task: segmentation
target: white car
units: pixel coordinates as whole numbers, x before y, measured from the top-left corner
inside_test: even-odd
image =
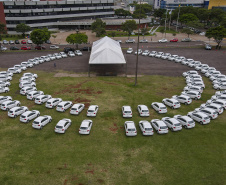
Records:
[[[85,107],[85,105],[80,103],[76,103],[78,104],[75,104],[71,107],[70,114],[77,115],[81,113],[81,112]]]
[[[205,84],[202,82],[191,82],[193,83],[189,83],[186,85],[195,86],[199,86],[204,89],[205,88]]]
[[[150,52],[149,50],[145,50],[142,54],[144,56],[148,56]]]
[[[56,58],[54,55],[50,54],[46,55],[51,59],[49,60],[55,60]]]
[[[186,58],[182,56],[179,57],[178,55],[178,57],[174,59],[175,63],[180,63],[185,60],[186,60]]]
[[[20,117],[20,121],[26,123],[27,123],[31,120],[39,116],[40,114],[41,113],[37,110],[33,110],[31,111],[27,111],[23,113]]]
[[[172,54],[166,53],[165,54],[160,57],[160,58],[165,60],[169,58],[171,55]],[[169,54],[169,55],[168,56],[168,54]]]
[[[217,111],[218,114],[222,114],[224,110],[224,107],[221,105],[212,103],[210,104],[206,105],[208,104],[203,104],[199,107],[202,107],[199,109],[209,108],[214,110]]]
[[[1,71],[0,74],[2,76],[11,76],[12,78],[13,75],[14,74],[8,71]]]
[[[25,81],[21,81],[19,85],[20,88],[22,88],[26,86],[27,87],[36,87],[36,83],[34,82]]]
[[[20,69],[23,70],[23,71],[27,69],[27,67],[19,65],[14,65],[15,70],[16,69]]]
[[[135,124],[133,121],[126,121],[124,125],[126,134],[126,136],[136,136],[137,134],[137,132]]]
[[[65,52],[61,52],[59,53],[62,57],[63,58],[67,58],[67,54]]]
[[[22,62],[21,65],[26,67],[27,68],[32,68],[34,66],[33,63],[27,62]]]
[[[60,102],[56,107],[56,110],[60,112],[64,112],[72,106],[72,102],[70,101],[64,101]]]
[[[6,100],[8,101],[4,101],[1,105],[1,110],[6,110],[7,111],[12,108],[18,106],[19,107],[21,103],[19,102],[21,101],[15,100]]]
[[[203,91],[202,87],[198,86],[185,86],[184,89],[184,91],[196,91],[202,93]]]
[[[12,80],[12,78],[13,77],[9,76],[4,75],[6,76],[1,75],[0,77],[0,81],[4,82]]]
[[[163,55],[165,54],[163,52],[159,52],[154,56],[157,58],[161,58],[162,54]]]
[[[147,39],[143,39],[138,42],[142,43],[148,43],[148,40]]]
[[[71,124],[71,120],[66,118],[65,118],[61,120],[56,124],[55,128],[55,132],[58,133],[65,133],[65,132],[69,127]]]
[[[8,87],[0,86],[0,93],[5,93],[9,92],[9,88]]]
[[[175,115],[174,118],[178,120],[183,127],[184,125],[184,128],[190,128],[188,129],[193,128],[195,127],[195,123],[193,119],[187,116],[177,115]]]
[[[75,55],[82,56],[83,55],[81,51],[79,50],[75,50],[74,54],[75,52]]]
[[[14,74],[19,73],[17,74],[21,73],[21,69],[12,68],[8,68],[8,71]]]
[[[132,118],[132,110],[130,106],[123,106],[122,108],[122,112],[123,118]]]
[[[12,100],[12,97],[10,96],[0,96],[0,105],[4,102],[10,100]]]
[[[37,80],[35,79],[37,78],[24,76],[20,78],[19,82],[24,81],[35,82]]]
[[[167,108],[163,103],[153,102],[151,105],[153,109],[154,109],[159,113],[167,113]]]
[[[51,44],[50,49],[59,49],[59,46],[53,45],[52,46]]]
[[[188,96],[193,99],[197,100],[201,98],[201,93],[197,91],[184,91],[180,94]]]
[[[125,53],[132,54],[133,52],[133,48],[128,48],[127,52]]]
[[[168,127],[171,131],[178,131],[182,130],[182,127],[180,123],[176,118],[175,118],[166,117],[162,118],[162,120]]]
[[[194,120],[200,123],[201,124],[206,124],[210,123],[210,119],[209,116],[201,112],[191,111],[193,112],[188,112],[187,116],[188,116]]]
[[[167,41],[167,39],[163,38],[157,41],[160,43],[166,43]]]
[[[26,94],[32,91],[36,91],[38,89],[35,87],[28,87],[26,86],[20,89],[20,94],[23,95],[28,95]]]
[[[35,119],[32,124],[32,127],[36,129],[41,129],[46,125],[52,121],[52,117],[48,115],[43,115],[45,116],[40,116]]]
[[[68,56],[73,57],[75,57],[75,53],[73,51],[69,51],[68,54]]]
[[[20,107],[15,107],[11,108],[8,112],[8,116],[14,118],[15,118],[25,112],[29,110],[28,109],[26,106],[22,106]]]
[[[205,73],[206,78],[207,77],[211,77],[212,75],[215,76],[221,74],[221,72],[219,71],[213,70],[215,71],[212,71]]]
[[[99,107],[96,105],[93,105],[89,106],[89,107],[87,111],[87,116],[89,116],[96,117]]]
[[[210,108],[205,108],[207,107],[203,108],[196,108],[195,111],[199,112],[203,112],[204,113],[210,117],[210,119],[216,119],[218,116],[218,112],[215,111],[217,110]]]
[[[150,115],[148,107],[145,105],[138,105],[137,108],[139,113],[141,117],[148,116]]]
[[[212,103],[221,105],[224,109],[225,111],[226,107],[226,100],[223,100],[218,99],[214,100],[208,100],[206,103],[206,105],[208,105]]]
[[[138,49],[138,55],[142,54],[142,50],[140,49]],[[135,52],[135,55],[137,55],[137,49]]]
[[[219,78],[221,79],[217,79],[213,81],[212,82],[213,85],[218,84],[226,83],[226,78]]]
[[[150,122],[149,121],[141,120],[143,121],[139,121],[139,126],[143,135],[147,136],[148,135],[153,135],[154,133],[153,129]]]
[[[33,77],[37,79],[38,75],[37,74],[29,73],[24,73],[23,76],[24,78],[24,76],[29,77]]]
[[[135,40],[133,39],[129,39],[124,42],[126,43],[135,43]]]
[[[61,59],[62,57],[63,56],[58,53],[54,53],[55,58],[57,59]]]
[[[217,90],[226,90],[226,83],[223,83],[219,84],[214,84],[213,88]]]
[[[27,40],[27,44],[32,44],[33,42],[31,40]]]
[[[43,95],[45,93],[42,91],[32,91],[28,93],[27,94],[27,99],[30,100],[36,100],[34,99],[40,95]]]
[[[200,78],[192,78],[186,77],[186,83],[189,84],[195,83],[199,82],[204,84],[203,80]]]
[[[218,99],[226,101],[226,95],[224,94],[220,95],[213,95],[211,98],[211,100],[215,100]]]
[[[92,126],[93,121],[91,120],[83,120],[80,126],[79,130],[79,134],[81,134],[84,135],[82,134],[86,135],[90,134],[90,133]]]
[[[53,108],[59,104],[61,101],[62,103],[62,99],[60,98],[52,98],[50,99],[46,102],[45,107],[49,108]]]
[[[176,109],[181,107],[180,102],[177,100],[173,98],[166,98],[162,100],[162,104],[163,103],[168,106],[172,108],[172,109]]]
[[[150,58],[151,57],[154,57],[157,53],[157,51],[153,51],[149,53]]]
[[[34,65],[38,65],[39,64],[39,60],[33,60],[33,63]]]
[[[181,75],[184,77],[186,77],[190,75],[198,75],[198,72],[193,70],[191,70],[186,72],[185,72]]]
[[[177,100],[181,103],[185,103],[183,104],[187,105],[192,103],[192,99],[188,96],[184,95],[181,95],[177,96],[179,95],[175,95],[173,96],[172,97],[172,98]]]
[[[158,134],[167,134],[168,132],[168,128],[166,124],[162,121],[158,119],[153,119],[152,118],[151,123],[153,127],[156,131]]]
[[[215,95],[226,95],[226,90],[222,90],[224,91],[217,91],[216,90]]]
[[[12,84],[10,82],[6,81],[5,82],[1,81],[0,82],[0,87],[8,87]]]
[[[35,103],[38,104],[42,104],[46,102],[53,97],[50,95],[39,95],[39,96],[35,98]]]
[[[174,61],[178,56],[179,55],[172,55],[168,57],[169,62],[170,61]]]

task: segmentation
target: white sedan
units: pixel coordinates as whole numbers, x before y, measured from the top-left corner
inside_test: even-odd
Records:
[[[57,105],[56,110],[60,112],[64,112],[69,108],[72,106],[72,102],[70,101],[63,101],[61,102]]]
[[[73,57],[75,57],[75,53],[73,51],[69,51],[68,54],[68,56]]]
[[[72,123],[70,119],[65,118],[61,120],[60,120],[55,127],[55,132],[58,133],[65,133],[65,132],[69,127],[71,124]]]
[[[178,131],[182,130],[182,127],[180,123],[177,119],[168,117],[164,117],[163,119],[162,117],[162,120],[168,127],[171,131]]]
[[[80,114],[80,113],[85,107],[85,105],[80,103],[76,104],[75,104],[71,107],[70,114],[76,115]]]
[[[83,120],[80,126],[79,130],[79,134],[83,134],[81,135],[85,134],[84,135],[90,134],[90,133],[92,126],[93,121],[91,120]]]
[[[50,95],[39,95],[39,96],[35,98],[35,103],[38,104],[42,104],[46,102],[53,97]]]
[[[163,103],[153,102],[151,105],[153,109],[154,109],[159,113],[167,113],[167,108]]]
[[[62,99],[60,98],[52,98],[50,99],[46,102],[45,107],[50,108],[52,108],[56,106],[61,102],[62,102]]]
[[[127,52],[125,53],[132,54],[133,52],[133,48],[128,48]]]
[[[18,106],[20,106],[21,102],[20,104],[20,101],[16,100],[10,100],[3,102],[1,105],[1,110],[7,110],[7,111],[12,108]]]
[[[23,77],[25,76],[29,77],[27,76],[37,78],[39,76],[37,74],[31,73],[25,73],[24,72]]]
[[[162,100],[163,103],[168,106],[172,108],[173,109],[180,108],[180,106],[181,106],[179,101],[173,98],[166,98]]]
[[[62,57],[63,58],[67,58],[67,54],[65,52],[61,52],[59,53]]]
[[[148,56],[150,52],[149,50],[145,50],[142,54],[144,56]]]
[[[59,49],[59,46],[53,45],[52,46],[51,44],[50,49]]]
[[[166,124],[161,120],[157,119],[152,119],[151,122],[152,126],[154,127],[158,134],[167,134],[168,132],[168,128]]]
[[[79,50],[75,50],[74,54],[75,52],[75,55],[82,56],[83,55],[81,51]]]
[[[168,40],[164,38],[157,41],[160,43],[166,43],[167,41]]]
[[[183,127],[184,125],[184,128],[194,128],[195,127],[195,123],[193,119],[187,116],[177,115],[175,115],[174,118],[175,118],[180,122]]]
[[[136,136],[137,134],[137,132],[135,124],[133,121],[126,121],[124,125],[126,134],[126,136]]]
[[[137,53],[139,54],[138,55],[142,54],[142,50],[140,48],[139,50],[138,48],[138,53],[137,50],[135,51],[135,55],[137,55]]]
[[[39,116],[40,114],[41,113],[37,110],[33,110],[31,111],[27,111],[23,113],[20,117],[20,121],[26,123],[27,123],[31,120]]]
[[[36,129],[41,129],[46,125],[52,121],[52,117],[48,115],[43,115],[45,116],[40,116],[35,119],[32,124],[32,127]]]
[[[99,107],[96,105],[92,105],[88,108],[87,112],[87,116],[96,117]]]
[[[139,113],[141,117],[148,116],[150,115],[148,107],[145,105],[138,105],[137,108]]]
[[[139,121],[139,126],[143,135],[153,135],[154,134],[153,129],[150,122],[145,120],[141,120],[143,121]]]
[[[153,51],[149,53],[150,58],[151,57],[154,57],[157,53],[157,51]]]
[[[0,93],[5,93],[9,92],[9,88],[7,87],[0,86]]]
[[[14,118],[15,118],[25,112],[29,110],[28,109],[26,106],[22,106],[20,107],[15,107],[11,108],[8,112],[8,116]]]

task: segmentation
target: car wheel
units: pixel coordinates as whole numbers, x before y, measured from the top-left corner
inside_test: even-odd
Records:
[[[185,101],[185,105],[188,105],[187,101],[186,103]]]
[[[197,96],[196,98],[195,96],[195,100],[198,100]]]
[[[31,99],[34,100],[34,98]]]
[[[174,109],[175,109],[173,105],[171,108]]]
[[[48,121],[51,122],[53,120],[51,119]]]
[[[9,92],[7,91],[6,89],[5,93]]]
[[[62,111],[65,112],[65,109]]]
[[[17,106],[20,106],[20,104],[17,104]]]
[[[28,120],[25,122],[28,123],[30,121]]]
[[[217,88],[217,90],[220,90],[220,88]]]
[[[203,125],[203,123],[204,122],[200,121],[200,124]]]
[[[43,127],[41,125],[40,129],[41,131]]]
[[[186,125],[183,127],[187,129],[187,126]]]
[[[157,130],[158,135],[159,133],[159,131]]]
[[[171,131],[174,131],[173,128],[170,128]]]
[[[40,116],[40,113],[38,113],[37,116]]]
[[[18,116],[14,115],[14,119],[15,118]]]

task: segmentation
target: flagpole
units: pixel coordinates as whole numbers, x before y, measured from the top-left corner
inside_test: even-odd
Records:
[[[178,24],[180,11],[180,5],[179,3],[179,8],[177,21],[176,31],[177,33]]]
[[[170,31],[170,26],[171,20],[172,8],[170,12],[169,11],[170,17],[169,25],[169,29]]]
[[[167,8],[166,12],[165,25],[165,39],[166,37],[166,22],[168,10]]]

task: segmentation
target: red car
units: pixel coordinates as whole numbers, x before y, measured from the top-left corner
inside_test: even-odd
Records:
[[[175,38],[171,40],[169,41],[171,42],[178,42],[178,40],[179,39]]]
[[[27,41],[23,40],[22,39],[21,44],[26,44],[26,42]]]
[[[42,49],[43,50],[47,48],[44,46],[36,46],[35,49],[37,50],[41,50]]]
[[[22,46],[21,49],[22,50],[31,50],[31,48],[26,46]]]

